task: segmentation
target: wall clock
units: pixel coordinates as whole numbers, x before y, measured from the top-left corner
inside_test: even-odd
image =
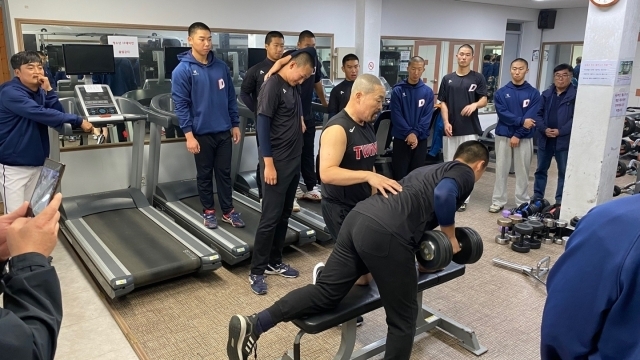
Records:
[[[598,7],[609,7],[615,5],[620,0],[590,0],[592,4],[593,4]]]

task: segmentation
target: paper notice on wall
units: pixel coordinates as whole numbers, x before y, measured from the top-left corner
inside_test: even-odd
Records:
[[[625,60],[621,60],[618,65],[615,86],[626,86],[631,84],[632,75],[633,67],[633,59],[629,59]]]
[[[108,36],[108,43],[113,46],[114,53],[114,57],[136,58],[139,57],[138,46],[138,41],[137,37],[117,36]]]
[[[399,67],[399,71],[402,72],[406,72],[408,69],[408,62],[400,62]]]
[[[403,61],[409,61],[410,59],[410,51],[400,51],[401,56],[400,60]]]
[[[614,60],[600,60],[596,61],[590,60],[585,60],[581,63],[580,72],[580,85],[590,85],[613,86],[615,82],[618,69],[619,62]]]
[[[613,97],[611,111],[611,117],[621,117],[626,115],[626,111],[629,97],[629,88],[624,88],[616,91]]]

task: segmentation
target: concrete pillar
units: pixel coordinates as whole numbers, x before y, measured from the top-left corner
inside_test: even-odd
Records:
[[[360,69],[361,73],[367,73],[379,76],[380,45],[381,27],[382,0],[356,0],[356,15],[355,34],[356,54],[360,59]]]
[[[599,8],[590,3],[589,5],[579,86],[575,109],[563,196],[562,219],[569,219],[577,215],[583,215],[592,208],[612,198],[614,182],[623,125],[625,101],[616,101],[629,95],[629,82],[624,82],[618,74],[620,61],[634,60],[640,27],[640,0],[620,0],[616,5],[606,8]],[[607,75],[593,75],[588,79],[590,73],[606,73],[606,71],[590,71],[589,68],[599,70],[614,67]],[[615,103],[621,105],[622,116],[614,116]],[[601,62],[594,66],[589,66],[592,61]],[[551,188],[546,191],[551,194]],[[599,77],[600,81],[594,79]]]

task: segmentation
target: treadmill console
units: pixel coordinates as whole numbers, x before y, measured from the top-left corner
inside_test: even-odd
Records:
[[[121,113],[116,103],[108,85],[77,85],[75,89],[78,98],[80,102],[85,115],[88,116],[100,116],[117,115]]]

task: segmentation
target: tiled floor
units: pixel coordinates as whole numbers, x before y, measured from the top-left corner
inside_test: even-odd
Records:
[[[59,277],[62,289],[64,313],[55,360],[106,360],[110,359],[127,360],[133,360],[138,358],[126,338],[109,311],[107,304],[94,283],[85,270],[81,268],[81,262],[65,240],[61,238],[53,253],[53,262]]]

